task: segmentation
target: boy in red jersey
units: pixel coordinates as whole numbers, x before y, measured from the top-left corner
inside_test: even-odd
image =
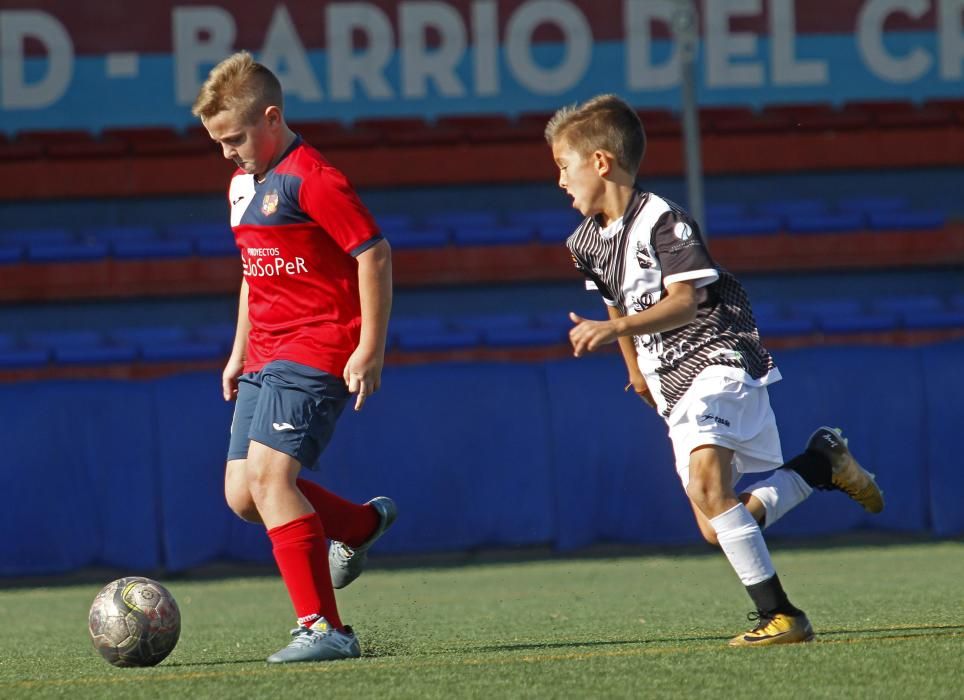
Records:
[[[369,548],[395,520],[396,506],[383,496],[362,505],[350,503],[310,481],[297,478],[301,467],[314,468],[351,393],[356,394],[355,411],[379,388],[392,295],[390,246],[344,176],[288,128],[284,120],[282,90],[277,77],[242,51],[215,65],[200,91],[192,110],[228,159],[238,164],[229,187],[230,221],[241,254],[243,275],[235,342],[221,380],[225,400],[236,400],[226,467],[225,494],[228,505],[243,519],[264,524],[298,619],[291,644],[267,658],[270,664],[360,657],[359,641],[339,617],[332,586],[342,588],[360,575]]]

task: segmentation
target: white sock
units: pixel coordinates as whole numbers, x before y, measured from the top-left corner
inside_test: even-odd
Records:
[[[770,527],[787,513],[810,496],[813,490],[799,474],[792,469],[780,468],[775,471],[767,479],[757,482],[745,489],[744,493],[752,494],[764,505],[766,513],[764,528]]]
[[[774,577],[775,571],[760,527],[744,505],[740,504],[709,520],[716,533],[721,548],[743,584],[749,586]]]

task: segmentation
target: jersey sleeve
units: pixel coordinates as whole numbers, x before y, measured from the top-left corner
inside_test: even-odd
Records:
[[[660,217],[653,229],[653,244],[662,268],[664,286],[678,282],[691,280],[695,281],[696,287],[703,287],[713,283],[719,278],[719,272],[709,253],[698,224],[692,218],[671,209]]]
[[[371,214],[360,200],[345,176],[333,167],[321,167],[312,171],[303,179],[299,194],[299,204],[312,220],[321,226],[342,250],[355,257],[383,238]]]

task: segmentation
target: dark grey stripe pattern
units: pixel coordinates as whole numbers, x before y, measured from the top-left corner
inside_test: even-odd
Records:
[[[775,368],[772,357],[762,345],[747,294],[737,279],[712,261],[697,224],[678,205],[649,193],[637,191],[624,214],[622,227],[611,238],[602,238],[599,223],[592,217],[586,218],[566,242],[577,269],[596,285],[601,295],[628,316],[654,305],[666,293],[663,277],[714,268],[720,276],[715,282],[701,289],[702,297],[695,320],[683,327],[657,334],[634,336],[634,342],[643,365],[654,369],[666,406],[662,415],[667,417],[700,372],[711,366],[724,366],[744,370],[752,379],[759,379]]]

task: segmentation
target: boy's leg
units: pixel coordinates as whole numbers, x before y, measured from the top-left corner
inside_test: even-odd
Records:
[[[302,465],[290,456],[252,440],[246,462],[246,470],[250,492],[272,543],[273,554],[295,610],[299,626],[293,633],[294,639],[288,646],[268,658],[270,664],[360,657],[360,648],[352,630],[341,625],[327,564],[327,541],[321,521],[294,483]]]
[[[805,614],[791,604],[777,576],[759,526],[744,504],[737,499],[732,487],[732,468],[733,450],[715,445],[703,445],[691,453],[686,491],[696,508],[705,516],[715,532],[721,548],[755,604],[760,624],[754,629],[730,641],[731,645],[761,645],[807,641],[813,638],[813,633]]]
[[[809,439],[805,451],[791,459],[765,479],[748,487],[740,497],[745,501],[755,499],[761,503],[764,513],[762,517],[751,508],[758,522],[764,527],[769,527],[808,497],[814,489],[842,491],[872,514],[882,512],[884,505],[883,495],[874,479],[874,475],[866,471],[852,456],[845,440],[838,431],[821,426]]]
[[[356,546],[362,544],[379,526],[380,519],[376,509],[369,504],[356,504],[344,499],[314,482],[306,479],[297,479],[296,485],[322,520],[327,534],[330,539]]]
[[[307,627],[320,617],[325,617],[334,627],[341,627],[327,565],[327,542],[321,521],[294,482],[302,466],[292,457],[260,443],[252,441],[246,465],[248,485],[259,514],[272,541],[274,555],[292,600],[299,624]]]

